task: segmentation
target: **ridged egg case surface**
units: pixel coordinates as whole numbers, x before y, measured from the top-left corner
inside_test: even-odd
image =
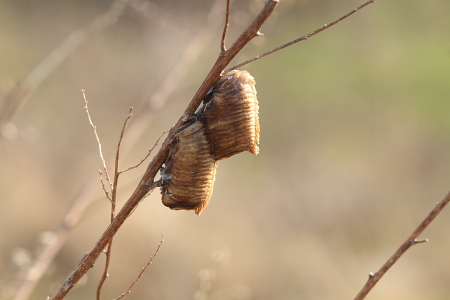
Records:
[[[246,71],[233,70],[223,75],[215,85],[213,91],[211,100],[205,104],[205,108],[203,113],[206,126],[206,130],[211,143],[215,160],[221,160],[244,151],[248,151],[254,154],[258,154],[259,132],[260,132],[258,112],[259,108],[256,95],[255,82],[254,78]]]
[[[161,173],[163,182],[161,187],[162,195],[162,201],[164,205],[176,210],[195,210],[195,214],[200,214],[207,205],[212,194],[217,164],[212,153],[210,142],[206,135],[204,123],[196,120],[184,126],[180,130],[175,136],[171,144],[171,151],[165,163],[165,167],[161,169]]]

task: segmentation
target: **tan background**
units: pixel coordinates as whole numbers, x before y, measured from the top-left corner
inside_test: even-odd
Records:
[[[418,1],[392,1],[380,0],[338,25],[312,38],[245,67],[255,78],[260,106],[261,134],[260,155],[245,153],[220,162],[211,202],[200,217],[191,212],[172,211],[161,204],[159,190],[144,200],[116,237],[110,277],[105,287],[105,300],[124,292],[154,251],[162,233],[166,239],[160,252],[127,299],[278,299],[352,299],[366,281],[369,271],[376,271],[450,188],[450,2],[446,0]],[[2,131],[0,151],[0,298],[8,299],[14,293],[24,273],[51,231],[57,227],[81,186],[101,168],[97,145],[84,110],[81,89],[86,89],[92,117],[97,127],[105,154],[114,150],[123,121],[130,107],[134,106],[136,115],[205,20],[213,1],[153,1],[158,18],[149,19],[130,7],[114,26],[90,39],[64,61],[42,84]],[[15,80],[19,82],[58,45],[75,30],[83,27],[108,9],[110,1],[22,1],[2,0],[0,4],[0,83],[4,94]],[[367,299],[448,299],[450,295],[450,214],[449,210],[443,212],[424,234],[431,242],[413,247],[378,284]],[[264,36],[249,44],[235,62],[240,61],[307,33],[335,19],[359,5],[362,1],[282,0],[275,15],[263,28]],[[109,202],[102,197],[99,183],[97,202],[89,208],[33,294],[32,299],[43,299],[54,292],[70,271],[92,246],[109,222]],[[196,65],[192,68],[161,111],[153,115],[152,123],[140,141],[122,162],[123,167],[135,164],[142,158],[160,134],[175,123],[218,55],[220,28]],[[262,6],[262,1],[237,1],[233,6],[228,46]],[[103,261],[103,257],[66,299],[93,299]],[[123,176],[119,192],[120,206],[128,198],[143,171],[142,167]],[[200,278],[204,279],[203,290],[210,286],[207,295],[200,293]]]

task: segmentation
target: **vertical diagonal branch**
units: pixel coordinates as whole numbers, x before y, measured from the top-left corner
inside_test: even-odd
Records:
[[[371,290],[375,285],[384,275],[396,262],[410,247],[419,243],[425,242],[428,240],[416,240],[419,236],[437,216],[444,208],[450,201],[450,193],[443,198],[413,232],[395,252],[375,274],[371,273],[369,274],[369,278],[364,286],[358,294],[353,300],[362,300]]]
[[[222,36],[221,45],[221,52],[227,51],[226,50],[226,46],[225,44],[227,32],[229,27],[230,9],[230,0],[227,0],[226,7],[226,15],[224,27]]]
[[[127,127],[130,119],[132,115],[133,108],[131,107],[128,115],[124,123],[119,139],[116,152],[115,161],[115,165],[113,185],[112,189],[111,202],[111,213],[110,217],[111,223],[115,217],[115,213],[117,198],[117,194],[118,180],[121,173],[119,170],[119,166],[120,150],[122,141]],[[106,252],[106,258],[104,270],[97,289],[97,300],[101,300],[103,287],[106,280],[109,275],[109,269],[111,258],[113,241],[112,237],[108,244]]]
[[[106,179],[110,187],[112,193],[113,189],[113,184],[110,179],[105,160],[103,156],[102,147],[99,137],[97,133],[96,127],[93,123],[89,112],[88,106],[88,102],[85,94],[85,90],[82,90],[82,93],[85,104],[85,110],[90,124],[93,129],[97,142],[99,149],[99,153],[102,163],[103,168],[106,176]]]

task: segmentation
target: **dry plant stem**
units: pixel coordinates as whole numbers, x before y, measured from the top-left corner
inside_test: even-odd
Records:
[[[259,55],[249,59],[234,66],[224,71],[227,72],[239,68],[242,66],[261,58],[285,48],[301,41],[306,40],[310,37],[315,35],[327,29],[345,19],[358,11],[368,5],[375,2],[375,0],[369,0],[338,19],[328,24],[324,25],[318,29],[306,35],[287,43],[270,50]]]
[[[109,275],[109,268],[111,257],[112,251],[113,237],[108,244],[107,249],[108,250],[104,250],[105,254],[106,254],[106,258],[104,271],[98,285],[97,289],[96,298],[97,300],[101,300],[102,298],[102,290],[105,282]]]
[[[183,124],[192,117],[196,109],[200,104],[207,92],[217,80],[225,67],[250,40],[259,34],[259,31],[262,25],[271,14],[278,3],[278,0],[267,1],[261,12],[250,25],[233,44],[228,50],[221,52],[216,62],[197,92],[187,107],[183,115],[171,129],[165,141],[157,154],[150,163],[145,172],[138,186],[123,207],[97,242],[93,249],[86,254],[53,297],[52,300],[62,299],[94,264],[100,254],[114,235],[140,202],[157,184],[153,181],[169,152],[169,145],[174,132]]]
[[[111,202],[111,213],[110,217],[111,223],[115,216],[116,203],[117,199],[117,191],[119,176],[120,176],[119,167],[120,149],[123,138],[130,119],[132,115],[133,108],[131,107],[128,115],[124,123],[119,139],[116,152],[115,161],[114,181],[113,182]],[[109,268],[111,259],[112,251],[113,238],[109,241],[106,253],[106,259],[104,271],[98,285],[97,292],[97,300],[101,300],[102,292],[103,287],[106,280],[109,275]]]
[[[129,123],[130,119],[132,116],[133,108],[131,107],[129,111],[129,113],[125,121],[119,138],[115,159],[115,163],[114,180],[112,193],[113,205],[111,215],[111,221],[113,220],[115,212],[115,208],[117,191],[118,180],[120,175],[122,172],[119,171],[119,163],[121,144],[126,130]]]
[[[99,16],[87,26],[74,32],[56,48],[44,59],[22,80],[20,84],[16,87],[6,96],[4,101],[0,110],[0,125],[8,122],[16,111],[21,107],[40,84],[73,52],[92,36],[100,34],[104,29],[116,23],[118,19],[123,13],[126,7],[127,0],[114,0],[109,9],[103,15]],[[19,293],[14,300],[24,299],[23,294]]]
[[[96,130],[96,126],[93,124],[88,108],[88,102],[85,94],[85,90],[82,90],[83,97],[85,104],[85,108],[89,121],[90,124],[94,131],[95,136],[98,144],[99,150],[99,154],[102,161],[103,168],[106,176],[106,179],[110,186],[111,191],[113,191],[113,186],[108,173],[105,160],[103,156],[101,143],[98,135]]]
[[[227,32],[229,27],[230,9],[230,1],[232,0],[227,0],[226,7],[226,14],[225,23],[224,27],[223,32],[221,43],[221,52],[227,51],[226,50],[226,44],[225,46]]]
[[[159,243],[155,252],[150,258],[150,259],[147,264],[143,268],[136,279],[135,280],[130,286],[126,292],[122,293],[119,297],[114,299],[114,300],[118,300],[129,294],[134,286],[140,279],[147,268],[152,262],[154,258],[158,254],[162,244],[164,241],[164,235],[162,235]]]
[[[220,26],[221,22],[219,16],[222,12],[222,0],[216,0],[205,22],[186,48],[171,70],[166,75],[162,82],[157,88],[148,102],[149,103],[140,113],[130,125],[127,131],[127,143],[122,146],[122,156],[126,155],[142,136],[152,120],[153,113],[159,110],[163,107],[175,88],[184,77],[213,37],[216,29]],[[28,299],[32,291],[56,255],[67,240],[72,230],[78,223],[88,206],[94,201],[93,196],[97,190],[98,184],[98,177],[93,177],[84,184],[72,201],[72,204],[55,232],[54,242],[47,245],[43,249],[32,266],[27,273],[26,278],[19,290],[14,300],[24,300]],[[138,166],[144,161],[142,159]]]
[[[420,224],[414,231],[405,241],[385,263],[376,273],[370,273],[369,278],[365,285],[354,299],[355,300],[361,300],[365,298],[365,297],[375,285],[384,275],[395,263],[410,247],[419,243],[427,242],[427,240],[416,240],[419,236],[438,215],[450,201],[450,192],[446,197],[439,202],[435,207]]]

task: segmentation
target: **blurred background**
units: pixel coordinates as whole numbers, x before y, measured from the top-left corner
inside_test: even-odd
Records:
[[[255,77],[260,109],[261,139],[259,156],[243,153],[219,163],[212,200],[200,217],[192,211],[172,211],[162,205],[158,189],[141,203],[116,236],[109,278],[104,289],[104,298],[111,299],[125,292],[155,251],[163,232],[165,240],[159,253],[127,299],[262,300],[323,299],[353,299],[366,281],[369,272],[376,272],[450,188],[450,2],[446,0],[378,1],[316,36],[243,67]],[[91,116],[98,131],[110,174],[113,170],[112,156],[129,107],[135,107],[129,134],[123,140],[122,169],[139,163],[160,135],[177,121],[219,54],[225,1],[154,1],[4,0],[0,3],[0,299],[13,299],[36,259],[54,242],[62,221],[74,226],[28,299],[42,299],[53,294],[86,252],[90,250],[109,223],[110,204],[102,192],[97,170],[102,168],[95,137],[87,119],[81,89],[85,89]],[[450,211],[447,207],[421,236],[431,241],[411,248],[376,286],[366,299],[448,299],[450,295]],[[239,62],[315,30],[357,7],[364,1],[283,0],[261,31],[266,35],[253,39],[233,62]],[[228,47],[256,15],[265,1],[237,0],[232,4]],[[65,299],[93,299],[104,264],[103,256]],[[118,207],[129,198],[149,162],[120,177]],[[64,217],[77,199],[82,202],[80,215]],[[175,73],[183,55],[189,63]]]

